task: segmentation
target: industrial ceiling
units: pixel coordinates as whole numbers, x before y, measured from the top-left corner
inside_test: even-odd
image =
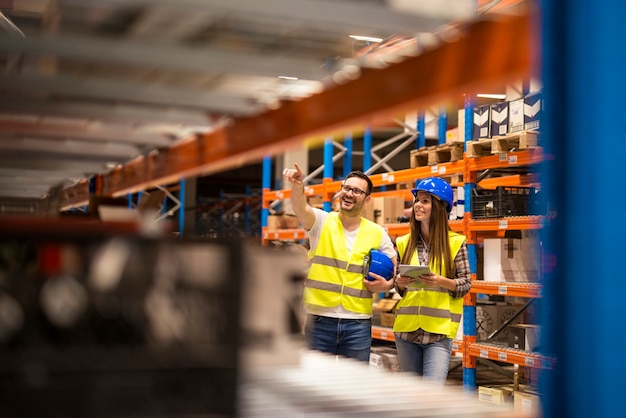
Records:
[[[0,0],[0,191],[0,203],[47,200],[54,194],[155,152],[174,147],[193,138],[270,113],[288,103],[302,101],[359,77],[368,70],[386,68],[437,46],[448,37],[459,37],[461,25],[475,21],[480,12],[509,2],[479,2],[478,9],[474,0],[442,0],[426,2],[403,0]],[[381,42],[355,40],[349,34],[380,38]],[[189,173],[204,174],[202,168]],[[212,171],[227,167],[217,164]]]

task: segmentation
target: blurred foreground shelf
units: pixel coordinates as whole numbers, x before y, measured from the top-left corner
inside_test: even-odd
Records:
[[[322,353],[303,351],[298,365],[277,367],[257,368],[245,372],[239,392],[239,416],[243,418],[271,417],[275,418],[304,416],[308,418],[335,417],[453,417],[510,418],[515,416],[511,405],[495,405],[479,401],[476,393],[464,391],[459,387],[432,385],[415,376],[398,373],[384,372],[371,368],[366,364],[348,359],[340,359]]]

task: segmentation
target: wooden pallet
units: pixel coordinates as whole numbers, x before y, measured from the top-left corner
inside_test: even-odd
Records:
[[[476,157],[509,152],[514,149],[518,150],[538,148],[538,132],[528,131],[519,132],[500,137],[482,139],[478,141],[471,141],[467,142],[467,157]]]
[[[463,159],[464,146],[464,142],[453,142],[450,143],[416,149],[410,151],[410,167],[413,168],[433,165],[441,163],[457,161]]]

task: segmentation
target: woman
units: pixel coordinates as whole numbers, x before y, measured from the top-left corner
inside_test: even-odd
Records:
[[[416,279],[398,274],[396,281],[396,289],[402,298],[397,307],[394,331],[399,363],[402,371],[415,373],[433,381],[444,383],[447,377],[452,346],[452,340],[455,336],[461,320],[463,305],[463,296],[467,294],[471,287],[471,281],[467,248],[465,237],[450,230],[448,220],[453,202],[453,194],[451,186],[444,180],[436,177],[421,180],[412,192],[415,197],[410,224],[410,232],[396,240],[401,265],[424,265],[430,267],[430,273],[421,275]]]

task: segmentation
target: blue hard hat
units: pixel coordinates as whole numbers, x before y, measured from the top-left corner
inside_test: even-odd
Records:
[[[453,193],[452,188],[449,183],[442,179],[437,177],[432,177],[420,180],[417,185],[416,188],[412,189],[412,193],[416,198],[418,191],[424,191],[436,197],[446,203],[446,208],[449,213],[452,209],[453,203]]]
[[[371,250],[367,262],[365,275],[368,280],[375,280],[370,277],[368,273],[371,272],[375,273],[383,277],[387,280],[389,280],[393,277],[394,273],[394,265],[391,259],[386,255],[382,252],[378,250]]]

